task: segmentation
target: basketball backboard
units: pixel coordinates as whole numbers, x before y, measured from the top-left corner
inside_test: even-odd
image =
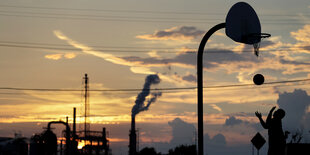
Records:
[[[227,36],[231,38],[233,40],[237,42],[248,44],[252,44],[259,43],[261,40],[261,25],[258,17],[256,13],[252,7],[247,3],[243,2],[239,2],[235,4],[234,4],[229,11],[226,17],[226,29],[225,31]]]

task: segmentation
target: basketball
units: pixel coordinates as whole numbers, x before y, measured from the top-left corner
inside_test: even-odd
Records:
[[[256,74],[253,78],[253,82],[257,85],[262,85],[264,82],[264,76],[261,74]]]

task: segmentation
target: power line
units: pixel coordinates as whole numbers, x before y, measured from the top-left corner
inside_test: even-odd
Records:
[[[0,87],[0,90],[6,90],[25,91],[55,91],[68,92],[82,91],[82,89],[60,89],[40,88],[27,88],[7,87]],[[88,91],[99,92],[124,92],[137,91],[141,91],[141,89],[131,88],[124,88],[122,89],[91,89]],[[254,86],[254,84],[235,84],[231,85],[227,85],[207,86],[203,88],[205,89],[209,89],[228,88],[243,87]],[[291,83],[306,82],[310,81],[310,78],[306,79],[290,80],[283,81],[279,81],[269,82],[264,83],[264,85],[273,85],[278,84]],[[162,91],[181,90],[192,90],[198,88],[196,87],[173,87],[169,88],[159,88],[149,89],[147,90],[158,91]]]
[[[88,14],[77,14],[59,13],[54,13],[36,12],[29,12],[13,11],[15,12],[9,11],[1,11],[0,9],[0,13],[19,14],[26,15],[24,14],[39,15],[55,16],[59,16],[64,17],[64,16],[71,17],[84,17],[98,19],[114,18],[119,19],[117,18],[134,19],[148,19],[146,20],[152,19],[169,20],[187,20],[191,21],[193,20],[197,20],[201,21],[202,20],[206,20],[211,21],[209,20],[215,21],[219,21],[219,19],[213,18],[214,19],[207,18],[209,19],[203,18],[185,18],[169,17],[171,18],[165,17],[151,17],[133,16],[116,16],[106,15]]]
[[[92,18],[74,17],[56,16],[46,16],[38,15],[34,16],[32,15],[28,15],[20,14],[22,15],[10,14],[6,14],[0,13],[0,16],[4,16],[19,17],[35,18],[52,19],[58,19],[75,20],[83,20],[100,21],[108,21],[125,22],[144,22],[155,23],[153,22],[162,23],[199,23],[215,23],[217,22],[201,21],[190,21],[172,20],[157,20],[139,19],[127,19],[109,18]]]
[[[29,42],[28,46],[25,42],[25,44],[21,44],[17,43],[16,44],[12,43],[4,43],[0,42],[0,47],[22,48],[40,49],[53,50],[73,51],[81,51],[81,49],[73,48],[65,48],[69,46],[57,44],[45,44],[35,43],[31,45]],[[117,47],[105,47],[108,49],[104,49],[102,46],[103,49],[98,49],[94,48],[93,50],[101,52],[107,52],[126,53],[148,53],[153,50],[154,50],[158,53],[180,53],[177,49],[169,48],[170,50],[157,50],[157,48],[151,49],[153,48],[149,47],[149,50],[140,50],[144,47],[139,48],[139,47],[135,47],[138,48],[139,49],[133,49],[136,48],[131,46],[129,50],[125,50],[126,47],[119,47],[121,49],[116,49]],[[282,47],[278,49],[260,50],[262,52],[283,51],[294,50],[303,50],[300,48],[305,48],[302,46],[299,48],[297,47],[292,48],[288,47]],[[213,51],[211,50],[207,50],[204,52],[213,54],[220,53],[229,53],[233,54],[236,53],[231,51],[227,51],[224,49],[222,50],[217,50]],[[187,49],[189,50],[185,53],[191,53],[195,54],[196,53],[196,49]],[[242,50],[242,53],[246,53],[250,52],[250,53],[254,52],[250,49],[246,49],[248,50]],[[58,47],[60,46],[66,46],[64,47]],[[96,46],[98,47],[100,48],[100,46]],[[49,46],[44,46],[47,45]],[[53,46],[56,45],[58,46]]]
[[[157,47],[146,46],[148,47],[142,46],[108,46],[92,45],[88,45],[91,47],[103,49],[129,49],[127,48],[134,49],[167,49],[172,49],[174,50],[181,49],[183,48],[167,47],[161,47],[155,46]],[[12,41],[0,40],[0,44],[15,44],[30,45],[34,46],[38,45],[49,46],[56,46],[72,47],[72,45],[65,44],[61,44],[45,43],[32,42],[28,42]],[[292,49],[307,48],[310,46],[306,46],[302,45],[304,46],[294,46],[293,48],[288,46],[279,47],[282,49]],[[264,43],[263,41],[261,44]],[[195,50],[196,48],[196,47],[194,48]],[[193,49],[192,48],[188,48],[191,49]]]
[[[5,47],[22,48],[26,48],[39,49],[56,50],[73,51],[81,51],[81,49],[73,48],[67,48],[55,47],[39,46],[19,45],[5,44],[1,44],[0,42],[0,47]],[[151,51],[147,51],[143,50],[144,51],[138,50],[123,50],[107,49],[93,49],[93,50],[101,52],[112,52],[129,53],[147,53]],[[157,51],[155,52],[162,53],[178,53],[175,51]],[[194,51],[193,53],[195,53]]]
[[[34,15],[41,15],[52,16],[56,16],[65,17],[63,16],[70,17],[84,17],[98,19],[104,19],[108,18],[109,19],[139,19],[148,20],[153,19],[158,20],[177,20],[196,21],[220,21],[220,19],[218,18],[194,18],[196,17],[189,18],[181,17],[183,18],[173,17],[154,17],[136,16],[128,16],[126,13],[126,16],[119,16],[121,15],[116,16],[106,15],[88,14],[78,14],[60,13],[52,13],[38,12],[34,12],[16,11],[1,11],[0,9],[0,13],[19,14],[23,15],[27,14]],[[292,19],[274,19],[268,20],[270,19],[263,20],[266,21],[286,21],[284,22],[293,21],[298,21],[298,19],[294,18],[290,18]]]
[[[22,6],[4,5],[0,5],[0,7],[17,8],[35,9],[55,10],[59,10],[68,11],[68,10],[73,11],[82,11],[105,12],[115,12],[132,13],[142,13],[159,14],[197,14],[201,15],[203,13],[199,12],[181,12],[163,11],[156,11],[138,10],[118,10],[100,9],[92,9],[74,8],[68,8],[46,7],[42,7],[26,6]],[[216,15],[222,15],[217,13],[216,13],[212,13]]]
[[[5,8],[17,8],[30,9],[49,10],[57,10],[70,11],[97,12],[113,12],[120,13],[118,12],[127,13],[137,13],[146,14],[144,13],[153,14],[183,14],[204,15],[226,15],[225,13],[205,12],[197,12],[171,11],[162,11],[138,10],[120,10],[104,9],[80,8],[67,8],[53,7],[49,7],[31,6],[23,6],[5,5],[0,5],[0,7]],[[281,13],[277,14],[273,13],[271,14],[261,14],[264,16],[284,16],[295,17],[299,14],[291,14]],[[310,14],[304,13],[303,14],[303,15],[308,16],[310,15]]]
[[[301,86],[299,85],[305,86],[310,84],[310,83],[305,83],[310,81],[309,80],[305,80],[307,81],[294,81],[289,83],[286,81],[280,81],[281,83],[285,82],[291,85],[275,85],[277,86],[274,85],[279,83],[277,82],[272,82],[266,83],[262,86],[258,86],[251,84],[244,84],[240,86],[238,85],[223,85],[219,87],[215,86],[216,87],[210,86],[212,87],[204,87],[205,89],[209,88],[208,92],[209,91],[213,91],[230,90],[234,90],[237,88],[239,89],[237,90],[246,89],[252,89],[255,87],[265,88],[272,87],[282,87]],[[67,89],[62,89],[63,91],[40,91],[44,94],[39,94],[42,95],[62,95],[60,96],[68,95],[72,96],[73,95],[80,95],[82,94],[78,92],[79,90],[74,89],[74,91],[65,91]],[[184,91],[188,92],[189,90],[193,91],[197,88],[195,87],[185,87],[189,89],[182,89],[182,88],[175,90],[170,90],[166,91],[161,89],[161,91],[164,91],[164,93],[173,93],[184,92]],[[112,93],[123,94],[137,94],[137,92],[135,91],[123,91],[123,89],[119,90],[108,92],[109,90],[102,91],[105,92],[104,94]],[[0,95],[30,95],[26,93],[7,92],[3,93],[3,92],[0,92]],[[22,90],[15,90],[15,87],[14,89],[10,89],[10,90],[15,91],[24,91]],[[101,95],[103,94],[99,94],[94,93],[96,94],[92,94],[92,96]],[[97,90],[95,88],[94,92],[96,90],[96,92],[100,93],[101,90]],[[61,94],[54,94],[57,92],[61,92]],[[156,89],[149,89],[158,91],[158,89],[154,88]],[[136,89],[137,91],[141,91],[141,89]],[[64,93],[71,93],[69,94],[62,94]],[[1,87],[0,86],[0,91],[1,91]],[[218,88],[222,88],[223,89],[218,89]],[[51,93],[52,94],[47,94],[47,93]],[[8,89],[4,89],[2,90],[6,90]],[[301,83],[296,83],[299,82]],[[234,86],[236,87],[231,87]]]
[[[190,18],[186,20],[187,19],[177,18],[165,18],[155,17],[157,18],[151,17],[138,17],[118,16],[111,17],[105,16],[100,16],[103,18],[93,18],[97,15],[79,15],[73,16],[69,14],[57,14],[43,13],[23,12],[15,12],[1,11],[5,13],[0,13],[0,16],[22,17],[32,18],[55,19],[78,20],[85,20],[104,21],[108,21],[129,22],[147,22],[168,23],[166,22],[173,23],[217,23],[222,20],[218,19],[200,19]],[[272,24],[291,25],[299,25],[304,23],[297,23],[296,20],[269,20],[272,22],[263,22],[263,24]],[[20,14],[11,14],[13,13],[22,13]],[[281,21],[279,22],[274,22],[276,21]],[[84,16],[85,17],[80,17],[80,16]]]

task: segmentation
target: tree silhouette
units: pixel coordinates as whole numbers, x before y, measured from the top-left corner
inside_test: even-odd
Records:
[[[146,147],[144,148],[137,154],[142,155],[161,155],[161,153],[157,153],[155,149],[153,147],[149,148],[150,147]]]
[[[186,146],[187,145],[183,145],[179,146],[173,149],[174,150],[170,149],[168,155],[196,155],[197,153],[196,149],[196,145],[192,145]]]

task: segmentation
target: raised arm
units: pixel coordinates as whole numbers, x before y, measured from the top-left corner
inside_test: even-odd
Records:
[[[257,110],[255,113],[255,114],[259,119],[260,122],[263,128],[268,129],[268,126],[267,125],[262,118],[261,112],[260,114]]]
[[[270,126],[272,114],[276,107],[274,106],[270,111],[267,117],[266,121],[266,125],[269,126]]]

